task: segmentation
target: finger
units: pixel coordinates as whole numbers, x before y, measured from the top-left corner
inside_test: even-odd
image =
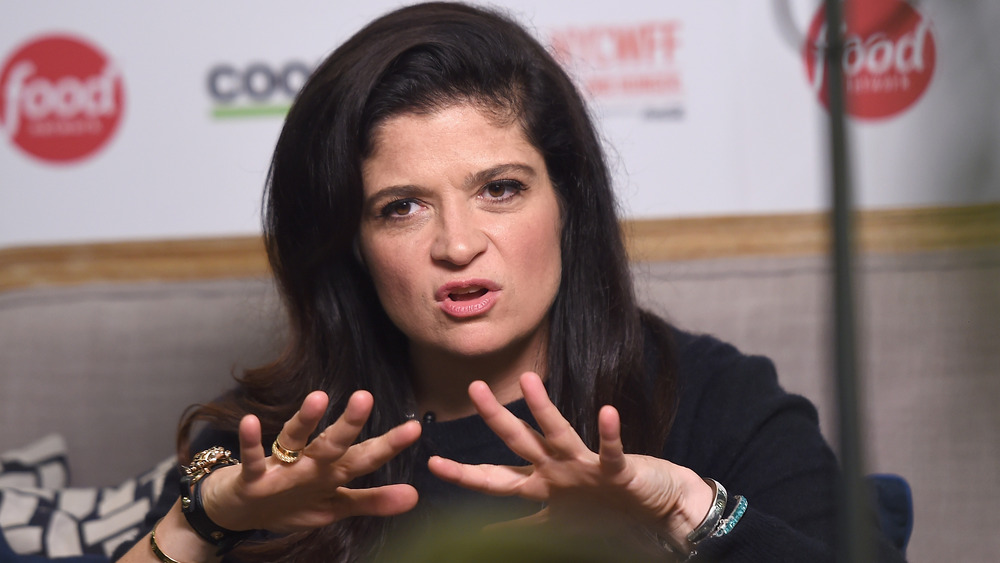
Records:
[[[484,464],[480,465],[463,464],[440,456],[432,456],[427,463],[432,473],[443,480],[471,490],[496,496],[509,496],[516,495],[530,500],[543,501],[548,499],[548,487],[540,480],[530,479],[534,470],[532,466],[505,466]]]
[[[538,463],[549,456],[544,438],[498,402],[486,383],[482,381],[476,381],[469,385],[469,395],[481,417],[494,433],[516,454],[531,463]]]
[[[334,511],[347,517],[352,516],[391,516],[403,513],[412,509],[418,501],[418,493],[413,486],[406,484],[393,484],[379,487],[360,489],[339,488],[337,496],[334,502]]]
[[[526,402],[547,441],[552,445],[564,451],[570,451],[580,448],[586,448],[584,443],[570,423],[565,419],[550,399],[541,379],[536,373],[526,372],[520,376],[520,386]]]
[[[372,410],[374,402],[372,395],[368,392],[361,390],[353,393],[349,399],[344,411],[338,419],[328,427],[310,444],[305,453],[311,457],[329,462],[340,458],[357,439]]]
[[[265,459],[266,455],[261,442],[261,427],[259,419],[253,415],[246,415],[240,420],[238,432],[243,475],[245,479],[250,480],[256,479],[266,471]]]
[[[621,426],[619,412],[612,406],[606,405],[600,409],[598,417],[598,427],[600,438],[599,454],[602,470],[613,473],[623,470],[626,465],[626,459],[621,438]]]
[[[310,436],[325,413],[329,400],[328,396],[323,391],[313,391],[305,397],[300,408],[284,425],[278,436],[278,440],[283,447],[290,450],[302,450],[308,442]]]
[[[421,424],[415,420],[410,420],[390,430],[383,435],[371,438],[361,443],[351,447],[342,455],[333,455],[333,448],[323,448],[319,454],[310,454],[319,462],[332,463],[339,460],[338,468],[342,473],[342,482],[348,482],[358,476],[368,474],[377,469],[414,443],[419,437],[421,433]]]

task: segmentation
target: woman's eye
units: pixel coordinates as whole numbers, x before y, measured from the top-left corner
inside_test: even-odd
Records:
[[[491,199],[498,200],[504,200],[514,196],[525,188],[520,182],[513,180],[501,180],[499,181],[491,182],[483,188],[483,193]]]
[[[417,211],[418,205],[416,201],[405,199],[391,202],[382,208],[380,215],[384,217],[405,217]]]

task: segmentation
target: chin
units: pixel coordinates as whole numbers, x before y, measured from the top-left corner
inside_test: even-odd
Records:
[[[471,359],[488,357],[496,355],[501,353],[509,347],[505,346],[485,345],[482,341],[464,343],[454,341],[443,346],[437,346],[441,351],[448,355]]]
[[[505,356],[511,356],[511,360],[516,361],[516,358],[526,353],[528,349],[537,350],[539,339],[543,337],[544,331],[533,330],[511,334],[501,334],[493,331],[483,332],[478,331],[473,334],[465,334],[453,337],[446,342],[439,344],[440,349],[447,354],[472,359],[485,359],[493,357],[498,361],[504,361]],[[533,356],[535,352],[528,352]]]

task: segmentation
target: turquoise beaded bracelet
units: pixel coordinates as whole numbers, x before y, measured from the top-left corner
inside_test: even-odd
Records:
[[[720,537],[730,533],[742,517],[748,506],[748,502],[745,497],[738,495],[733,498],[737,503],[730,515],[720,521],[717,527],[711,535],[711,537]]]

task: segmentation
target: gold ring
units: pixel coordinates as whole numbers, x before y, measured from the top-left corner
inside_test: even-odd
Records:
[[[283,462],[289,464],[296,462],[300,457],[303,449],[295,450],[291,450],[284,447],[280,444],[277,438],[276,438],[272,446],[272,451],[273,455]]]

